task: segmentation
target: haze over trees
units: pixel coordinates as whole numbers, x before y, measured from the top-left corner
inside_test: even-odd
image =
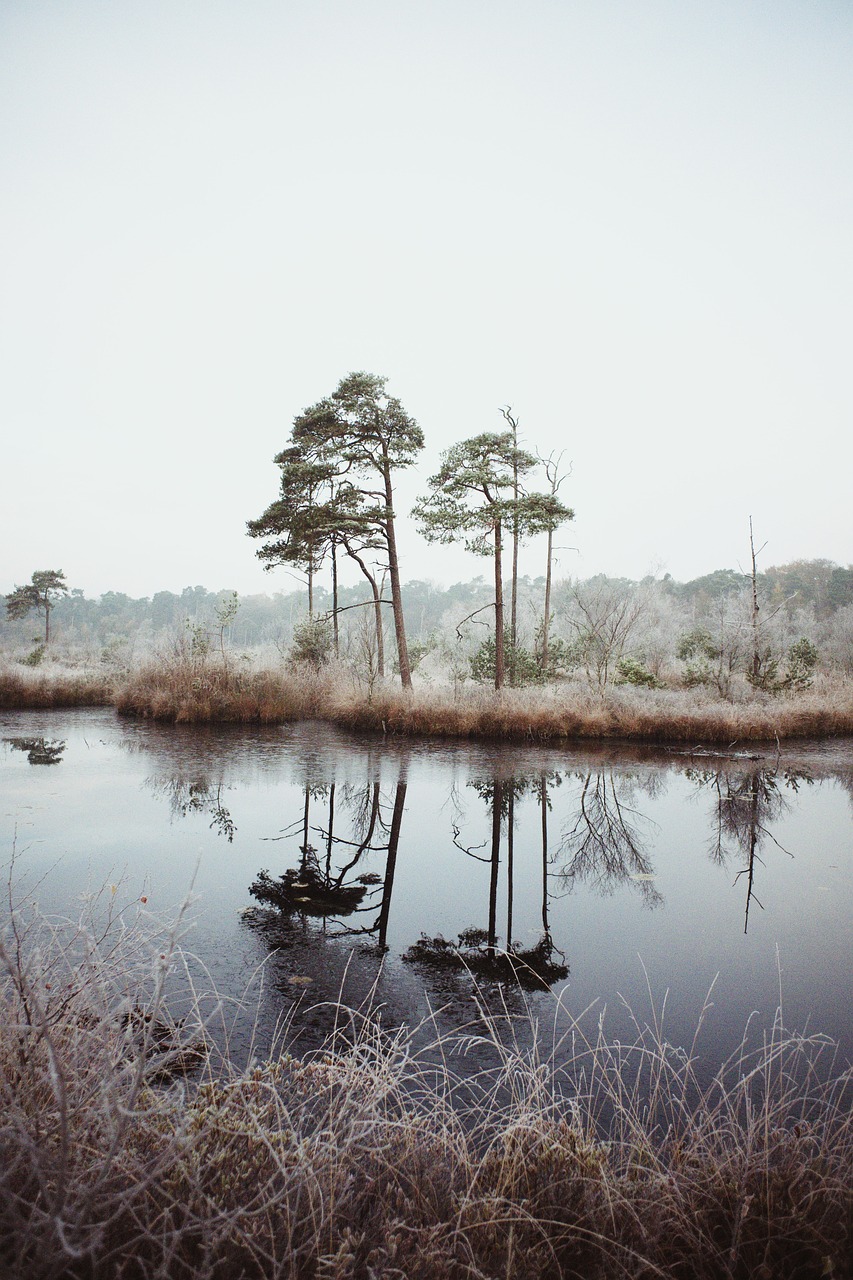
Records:
[[[17,585],[12,593],[6,597],[5,603],[7,616],[12,619],[25,618],[34,608],[45,615],[45,647],[50,643],[50,614],[56,600],[63,593],[67,594],[68,590],[63,571],[46,570],[33,572],[30,583],[21,586]]]

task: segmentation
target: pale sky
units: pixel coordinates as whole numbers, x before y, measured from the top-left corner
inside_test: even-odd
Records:
[[[403,577],[450,583],[489,569],[459,549],[429,548],[412,529],[407,513],[450,443],[503,425],[498,406],[512,404],[528,448],[564,451],[574,470],[560,494],[577,515],[562,535],[558,574],[694,577],[718,567],[747,566],[750,513],[768,565],[802,557],[852,561],[853,7],[848,0],[44,0],[0,0],[0,420],[3,424],[0,592],[43,568],[59,568],[89,596],[116,589],[136,596],[198,584],[247,592],[293,589],[283,570],[265,575],[244,528],[277,494],[273,455],[285,446],[294,414],[331,391],[353,369],[383,374],[427,436],[420,464],[399,483]],[[522,571],[543,572],[541,547],[523,553]]]

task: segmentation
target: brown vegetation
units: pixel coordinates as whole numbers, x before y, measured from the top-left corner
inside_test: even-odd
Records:
[[[587,1042],[579,1025],[571,1027],[572,1061],[561,1071],[520,1050],[509,1025],[477,1022],[495,1065],[461,1085],[454,1072],[464,1040],[445,1037],[429,1068],[420,1063],[407,1033],[383,1033],[371,1019],[340,1010],[348,1032],[307,1061],[284,1054],[245,1070],[208,1058],[197,1082],[167,1083],[200,1059],[198,1005],[181,1022],[170,1019],[164,994],[167,972],[182,963],[174,931],[163,933],[144,914],[144,902],[110,919],[109,898],[75,927],[49,927],[13,903],[0,952],[0,1271],[9,1276],[196,1280],[233,1277],[346,1280],[440,1280],[650,1277],[846,1280],[853,1272],[853,1122],[850,1111],[851,1072],[833,1076],[825,1042],[786,1036],[779,1022],[754,1056],[743,1050],[705,1086],[697,1078],[694,1059],[639,1022],[632,1045],[609,1046],[600,1030]]]
[[[206,663],[183,666],[175,664],[151,665],[130,676],[117,691],[115,705],[120,713],[176,723],[231,722],[281,723],[301,719],[322,718],[335,683],[332,679],[307,667],[288,672],[232,668],[223,664]]]
[[[52,668],[32,670],[22,667],[0,669],[0,709],[39,709],[111,705],[114,699],[114,678],[108,673]]]
[[[505,690],[500,695],[478,690],[458,695],[433,689],[407,697],[392,689],[379,691],[370,701],[361,700],[336,706],[334,718],[340,725],[406,735],[432,735],[545,742],[562,739],[630,739],[649,742],[720,743],[848,735],[853,734],[853,685],[826,682],[818,689],[792,697],[763,697],[737,704],[716,700],[695,691],[670,691],[610,689],[603,697],[579,685],[558,686],[547,690]]]
[[[52,669],[48,672],[0,671],[0,708],[16,708],[115,705],[120,713],[176,723],[231,722],[279,723],[314,717],[356,730],[408,736],[432,736],[542,742],[578,739],[599,739],[722,744],[853,735],[853,682],[837,677],[820,676],[811,690],[774,696],[753,691],[742,701],[725,701],[699,689],[641,689],[613,686],[603,693],[577,681],[540,688],[492,690],[474,687],[427,686],[410,693],[385,682],[363,688],[343,667],[264,669],[206,658],[197,662],[159,662],[122,677]]]

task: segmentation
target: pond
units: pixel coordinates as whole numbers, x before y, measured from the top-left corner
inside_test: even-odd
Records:
[[[632,1036],[632,1022],[663,1017],[663,1038],[688,1048],[710,993],[696,1052],[710,1071],[735,1049],[749,1020],[757,1037],[770,1026],[780,1002],[788,1029],[824,1033],[838,1042],[841,1066],[853,1057],[853,742],[803,744],[746,756],[719,756],[594,744],[547,749],[358,737],[315,722],[269,728],[167,727],[119,719],[110,711],[0,713],[0,790],[5,862],[16,852],[15,879],[35,886],[42,911],[75,915],[81,894],[112,884],[120,901],[146,896],[157,913],[176,911],[191,889],[189,948],[220,994],[245,1000],[230,1032],[233,1054],[264,1053],[284,1017],[301,1049],[319,1044],[336,1021],[335,1001],[366,1009],[381,1005],[384,1026],[474,1026],[482,1007],[529,1014],[550,1045],[580,1014],[614,1038]]]

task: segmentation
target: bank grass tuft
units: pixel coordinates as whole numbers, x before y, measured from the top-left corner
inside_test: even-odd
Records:
[[[218,1277],[451,1280],[642,1277],[738,1278],[850,1278],[853,1253],[853,1124],[850,1111],[851,1073],[832,1070],[825,1041],[786,1034],[780,1018],[757,1049],[744,1048],[704,1084],[692,1053],[668,1045],[656,1020],[637,1023],[630,1043],[609,1044],[599,1021],[588,1039],[579,1019],[556,1048],[567,1062],[559,1069],[505,1018],[482,1014],[475,1026],[417,1049],[412,1032],[383,1027],[374,1015],[338,1008],[338,1032],[322,1050],[301,1060],[284,1052],[241,1069],[224,1056],[205,1051],[204,1001],[180,946],[181,927],[164,927],[141,900],[120,911],[110,890],[90,902],[79,921],[47,921],[15,898],[11,884],[0,953],[0,1272],[11,1276],[197,1280]],[[473,1075],[464,1070],[473,1046],[481,1066]]]
[[[39,709],[104,706],[112,705],[115,697],[115,679],[109,672],[97,670],[79,670],[51,663],[32,669],[21,665],[0,665],[0,709]]]
[[[148,665],[129,677],[118,690],[115,703],[119,713],[175,723],[250,722],[269,724],[324,717],[335,703],[341,676],[335,668],[316,670],[307,665],[285,670],[263,669],[212,662],[190,665],[162,663]]]

